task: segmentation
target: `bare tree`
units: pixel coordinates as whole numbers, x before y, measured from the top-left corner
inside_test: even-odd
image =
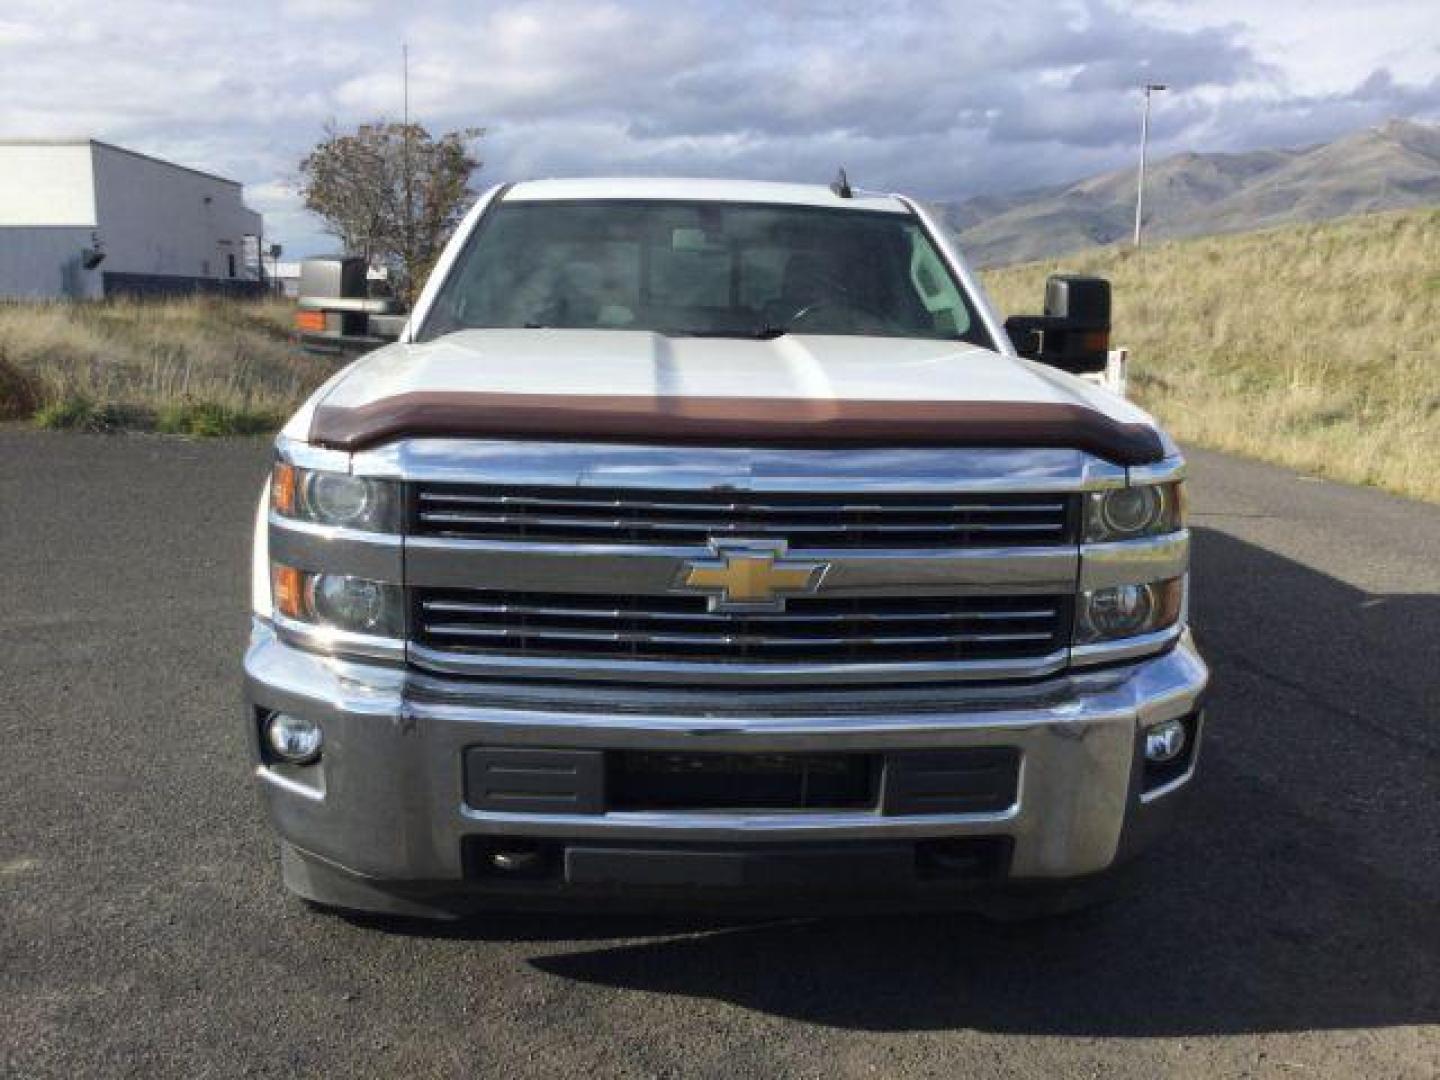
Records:
[[[474,199],[469,182],[482,165],[469,149],[484,133],[482,129],[463,129],[434,138],[421,125],[378,122],[360,125],[353,133],[343,133],[330,126],[325,137],[300,164],[301,190],[307,208],[324,219],[328,231],[340,239],[349,253],[361,255],[372,264],[386,264],[395,276],[398,293],[411,300],[436,260],[446,240]]]

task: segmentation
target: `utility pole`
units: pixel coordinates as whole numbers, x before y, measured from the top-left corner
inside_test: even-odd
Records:
[[[413,194],[413,177],[411,163],[411,131],[409,119],[408,64],[408,42],[402,42],[402,116],[403,134],[402,157],[404,214],[402,224],[405,265],[407,270],[413,265],[413,221],[414,217]],[[413,283],[406,280],[406,289],[411,291]]]
[[[1142,236],[1142,220],[1149,119],[1152,93],[1168,90],[1167,84],[1147,83],[1143,85],[1144,99],[1140,145],[1136,204],[1133,242],[1137,249],[1141,246]]]

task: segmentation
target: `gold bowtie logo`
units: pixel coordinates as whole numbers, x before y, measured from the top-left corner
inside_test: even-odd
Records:
[[[817,590],[830,564],[786,560],[784,541],[711,541],[715,557],[686,563],[681,567],[679,584],[684,590],[708,593],[710,611],[778,611],[784,609],[786,596],[809,594]]]

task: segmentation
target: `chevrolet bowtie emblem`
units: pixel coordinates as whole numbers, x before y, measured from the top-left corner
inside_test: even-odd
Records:
[[[784,541],[734,540],[711,540],[714,558],[689,561],[681,567],[676,586],[684,590],[703,592],[709,595],[709,610],[722,612],[779,611],[784,609],[785,597],[816,592],[829,566],[825,563],[786,560]]]

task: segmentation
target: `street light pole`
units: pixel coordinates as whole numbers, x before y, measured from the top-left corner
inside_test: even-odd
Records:
[[[1143,204],[1149,119],[1152,93],[1169,89],[1165,84],[1146,83],[1143,88],[1144,94],[1140,147],[1136,205],[1133,242],[1137,250],[1141,245]]]

